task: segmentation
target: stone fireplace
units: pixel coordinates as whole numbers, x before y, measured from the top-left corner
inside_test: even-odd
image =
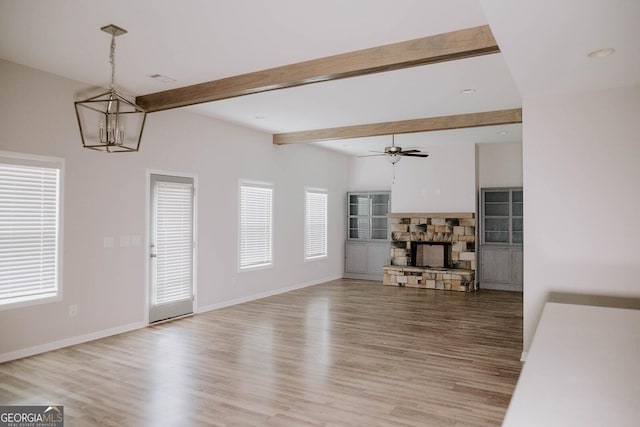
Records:
[[[392,235],[391,265],[383,268],[384,272],[383,284],[388,285],[463,291],[474,291],[477,287],[475,281],[476,258],[475,253],[476,221],[474,213],[392,213],[387,215],[390,219]]]

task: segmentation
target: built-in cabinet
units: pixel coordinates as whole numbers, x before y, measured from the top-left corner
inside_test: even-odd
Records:
[[[480,213],[480,250],[479,279],[481,288],[522,291],[523,283],[523,253],[522,246],[524,238],[523,219],[523,189],[519,187],[511,187],[507,188],[481,188]]]
[[[383,276],[383,267],[389,265],[390,261],[390,244],[377,242],[361,242],[347,241],[345,252],[345,277],[372,280],[382,280]]]
[[[351,192],[347,194],[347,203],[348,207],[347,218],[348,227],[345,251],[345,277],[375,280],[382,280],[383,274],[382,268],[390,263],[390,233],[389,220],[387,216],[390,210],[390,191],[377,191],[375,192]]]

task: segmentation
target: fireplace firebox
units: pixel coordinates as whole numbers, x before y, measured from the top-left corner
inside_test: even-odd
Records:
[[[452,268],[451,260],[452,246],[450,242],[413,241],[411,243],[411,265],[418,267],[443,268]]]

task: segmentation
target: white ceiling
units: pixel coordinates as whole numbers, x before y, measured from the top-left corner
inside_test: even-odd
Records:
[[[564,0],[560,2],[477,0],[266,0],[109,0],[0,0],[0,58],[94,85],[107,86],[110,74],[108,60],[109,36],[98,29],[110,23],[126,28],[130,33],[117,39],[116,85],[128,95],[140,95],[375,46],[486,24],[485,11],[503,53],[253,95],[186,108],[192,111],[273,133],[520,107],[522,93],[529,95],[545,92],[638,84],[640,73],[639,0]],[[419,134],[407,139],[402,135],[396,139],[415,146],[432,141],[468,140],[475,142],[521,141],[519,124],[504,128],[482,128]],[[389,145],[389,137],[315,143],[358,156]],[[587,51],[610,46],[618,50],[614,56],[595,61],[585,59]],[[148,77],[157,73],[171,77],[177,81],[164,84]],[[460,89],[475,88],[473,95],[461,95]]]
[[[127,29],[129,33],[117,39],[117,79],[121,87],[133,95],[139,95],[375,46],[486,24],[479,2],[474,0],[456,0],[445,2],[434,0],[206,0],[28,0],[0,0],[0,57],[87,83],[107,85],[109,80],[108,55],[109,37],[98,28],[111,23]],[[163,84],[147,78],[156,72],[178,80],[172,84]]]
[[[482,4],[496,38],[521,93],[524,97],[545,95],[553,93],[574,92],[640,85],[640,0],[603,0],[517,1],[483,0]],[[587,53],[603,48],[615,48],[615,54],[606,58],[588,59]]]

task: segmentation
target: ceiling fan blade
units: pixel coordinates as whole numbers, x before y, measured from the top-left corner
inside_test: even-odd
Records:
[[[405,153],[420,153],[420,150],[416,149],[405,149],[407,150],[402,150],[403,155]]]
[[[406,153],[404,152],[400,155],[410,157],[416,157],[425,158],[429,156],[429,154],[423,153],[424,154],[410,153]]]

